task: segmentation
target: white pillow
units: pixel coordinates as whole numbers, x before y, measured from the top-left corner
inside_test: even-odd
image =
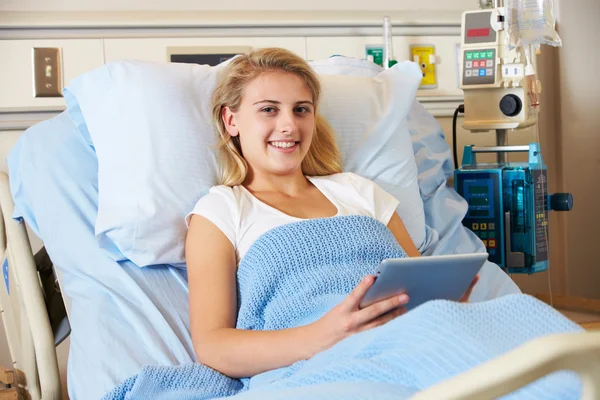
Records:
[[[185,216],[210,187],[217,184],[216,137],[211,121],[210,97],[223,64],[216,67],[187,64],[120,61],[105,65],[73,80],[66,90],[67,106],[82,136],[94,146],[98,157],[99,204],[95,230],[99,245],[115,260],[129,259],[139,266],[184,263]],[[410,62],[398,64],[372,78],[322,75],[323,93],[322,113],[336,129],[346,171],[354,172],[373,180],[400,199],[401,204],[398,209],[416,246],[420,246],[426,236],[423,207],[416,182],[416,169],[406,118],[422,76],[418,66]]]
[[[383,71],[382,67],[372,62],[363,59],[341,56],[333,56],[327,59],[310,61],[308,62],[314,70],[319,74],[328,75],[339,75],[362,76],[371,77]]]
[[[373,72],[368,70],[377,65],[362,60],[336,57],[310,65],[319,75],[322,85],[321,113],[325,116],[336,132],[344,170],[357,173],[376,182],[385,190],[396,197],[400,202],[397,211],[418,249],[423,243],[426,236],[424,206],[420,195],[417,175],[418,171],[408,128],[408,112],[415,98],[416,91],[422,78],[417,65],[409,62],[401,63],[389,70],[380,72],[374,77],[365,76]],[[339,71],[339,75],[327,75]]]

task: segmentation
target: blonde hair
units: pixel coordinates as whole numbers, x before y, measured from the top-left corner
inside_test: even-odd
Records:
[[[242,154],[239,136],[231,137],[227,131],[222,116],[222,109],[227,106],[235,113],[239,109],[246,86],[254,79],[263,73],[269,71],[280,71],[294,74],[303,80],[311,92],[315,109],[315,126],[311,146],[301,164],[302,173],[309,176],[322,176],[341,172],[341,162],[332,127],[327,122],[317,111],[321,90],[320,83],[317,76],[305,60],[287,50],[278,48],[263,48],[234,58],[223,72],[220,81],[214,90],[212,99],[213,123],[221,140],[219,144],[221,167],[221,179],[220,184],[230,186],[241,185],[245,179],[248,171],[248,165]]]

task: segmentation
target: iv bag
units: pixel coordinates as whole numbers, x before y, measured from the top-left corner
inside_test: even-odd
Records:
[[[562,42],[558,34],[555,29],[555,20],[553,0],[506,0],[506,21],[509,39],[509,48],[512,49],[519,47],[531,45],[540,45],[545,44],[557,47],[562,46]]]

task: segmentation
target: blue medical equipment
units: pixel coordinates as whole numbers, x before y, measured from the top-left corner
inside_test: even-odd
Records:
[[[547,170],[543,160],[539,143],[535,142],[527,146],[508,146],[507,131],[535,126],[539,111],[539,83],[536,78],[535,55],[540,49],[533,45],[509,48],[509,28],[505,23],[505,16],[509,13],[521,13],[521,9],[505,7],[502,0],[482,2],[483,10],[465,12],[462,19],[461,66],[460,88],[464,91],[464,103],[454,112],[453,127],[454,161],[457,168],[454,173],[454,187],[470,205],[462,224],[471,230],[484,242],[491,260],[510,273],[534,273],[546,270],[549,264],[548,210],[567,211],[572,208],[572,196],[566,192],[547,196]],[[456,131],[456,120],[459,112],[464,112],[464,128],[473,132],[484,132],[492,130],[496,131],[496,146],[490,147],[466,146],[463,155],[462,166],[458,166]],[[509,152],[529,152],[528,161],[524,163],[508,163]],[[484,164],[476,162],[476,153],[497,153],[497,162]]]
[[[489,254],[489,260],[506,269],[508,273],[525,273],[530,274],[546,270],[549,264],[548,243],[548,210],[567,211],[572,208],[572,196],[567,193],[547,194],[547,172],[538,143],[533,143],[527,146],[512,146],[480,148],[473,146],[466,146],[463,156],[462,166],[454,172],[454,183],[456,191],[468,201],[469,208],[463,224],[474,232],[483,242]],[[505,163],[477,164],[476,154],[486,152],[528,152],[528,163]]]

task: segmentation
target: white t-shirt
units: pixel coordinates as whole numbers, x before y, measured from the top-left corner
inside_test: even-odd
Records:
[[[222,185],[211,188],[208,194],[203,197],[198,201],[193,210],[186,218],[186,224],[193,213],[206,218],[217,226],[231,242],[236,252],[236,258],[238,264],[251,246],[261,235],[274,228],[286,224],[304,220],[286,214],[274,208],[259,200],[241,185],[232,187]],[[371,216],[387,226],[399,203],[397,199],[382,189],[376,183],[352,173],[339,173],[330,176],[312,177],[306,176],[338,209],[336,216],[359,215]]]

